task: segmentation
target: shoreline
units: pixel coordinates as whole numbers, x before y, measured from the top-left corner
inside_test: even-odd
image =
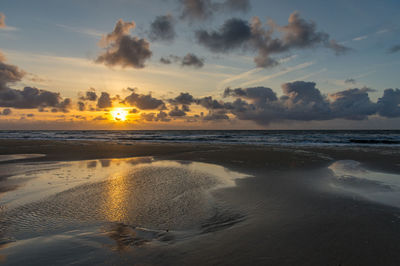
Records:
[[[246,165],[252,167],[278,169],[289,167],[312,168],[324,167],[337,160],[357,160],[365,167],[373,170],[388,171],[394,173],[400,172],[400,147],[330,146],[295,146],[234,144],[182,143],[140,143],[120,144],[112,142],[96,141],[86,141],[66,140],[62,141],[46,140],[0,140],[0,155],[31,154],[43,154],[47,155],[43,157],[21,160],[25,162],[56,161],[71,161],[95,159],[118,158],[151,156],[160,159],[189,160],[212,163],[218,163],[228,166]],[[307,161],[308,157],[313,157],[313,161]],[[282,161],[278,158],[287,158]]]

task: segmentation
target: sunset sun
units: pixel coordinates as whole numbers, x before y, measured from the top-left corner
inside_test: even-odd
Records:
[[[128,113],[129,112],[121,108],[117,108],[115,109],[114,110],[110,112],[112,116],[115,121],[126,121]]]

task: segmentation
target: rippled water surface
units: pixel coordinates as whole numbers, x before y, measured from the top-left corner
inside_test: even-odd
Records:
[[[0,174],[5,175],[10,168],[14,168],[14,174],[0,181],[4,191],[0,196],[1,215],[0,222],[0,243],[6,244],[2,252],[6,253],[34,240],[50,242],[60,238],[79,239],[84,235],[103,234],[123,245],[140,245],[154,240],[161,241],[176,240],[189,235],[205,233],[230,226],[244,219],[244,215],[216,199],[213,194],[216,189],[235,186],[235,180],[248,176],[217,165],[184,161],[157,161],[150,157],[141,158],[96,160],[72,162],[4,164],[0,166]]]

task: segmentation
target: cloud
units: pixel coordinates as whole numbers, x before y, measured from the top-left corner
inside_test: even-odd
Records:
[[[5,23],[5,15],[2,13],[0,13],[0,28],[6,28],[7,27]]]
[[[90,101],[96,101],[98,96],[97,95],[94,89],[92,88],[91,90],[87,91],[86,90],[85,96],[80,97],[80,100],[85,101],[85,100]]]
[[[9,89],[7,85],[7,84],[14,83],[20,81],[24,77],[25,73],[25,72],[21,70],[16,66],[5,63],[5,57],[0,51],[0,91]]]
[[[106,92],[102,92],[100,97],[98,99],[97,103],[97,107],[102,109],[107,108],[113,107],[112,106],[112,101],[109,94]]]
[[[395,45],[391,47],[388,51],[390,53],[395,53],[400,51],[400,43],[399,45]]]
[[[217,109],[219,114],[233,114],[238,120],[248,120],[253,121],[261,125],[266,125],[272,122],[293,121],[317,121],[337,119],[358,120],[367,120],[369,116],[378,114],[383,117],[400,117],[400,89],[386,89],[382,98],[379,99],[377,103],[371,101],[368,94],[373,90],[366,88],[357,88],[341,91],[327,95],[323,95],[313,82],[296,81],[282,84],[283,96],[277,97],[275,92],[271,89],[265,87],[225,89],[223,96],[234,98],[233,102],[214,101],[219,105],[217,107],[209,104],[202,104],[212,115]],[[209,103],[213,101],[210,97],[206,97]],[[197,99],[196,104],[201,104]]]
[[[85,103],[80,101],[76,104],[78,105],[78,110],[81,111],[85,111]]]
[[[251,36],[251,30],[250,26],[247,21],[240,19],[236,18],[232,18],[224,22],[224,23],[217,31],[213,31],[209,32],[205,30],[200,30],[196,31],[196,37],[198,42],[210,50],[214,52],[220,52],[224,53],[242,46],[246,42],[250,40]]]
[[[13,108],[24,109],[39,108],[43,109],[47,107],[53,107],[54,110],[67,112],[71,102],[70,98],[62,99],[59,93],[52,92],[31,87],[26,87],[22,90],[12,89],[8,85],[21,81],[25,74],[25,72],[21,70],[16,66],[5,63],[5,58],[0,52],[0,106]]]
[[[174,20],[172,16],[168,14],[169,15],[160,16],[156,17],[156,19],[151,23],[150,27],[149,38],[154,41],[171,41],[176,37],[176,33],[174,27]]]
[[[356,84],[356,80],[352,78],[349,78],[345,80],[344,83],[349,84]]]
[[[392,118],[395,117],[400,117],[400,90],[398,89],[386,89],[384,92],[383,96],[378,100],[378,111],[381,116]]]
[[[168,114],[166,112],[162,111],[161,111],[157,114],[156,119],[156,121],[167,122],[172,121],[170,120],[172,119],[168,118]]]
[[[11,109],[7,108],[6,108],[2,110],[1,114],[6,116],[11,114],[12,113]]]
[[[178,0],[181,4],[182,10],[181,17],[182,19],[197,20],[204,20],[211,17],[216,12],[227,12],[236,11],[245,12],[250,9],[250,0],[226,0],[222,2],[217,2],[209,0]]]
[[[106,50],[101,54],[100,54],[96,60],[97,63],[103,63],[108,66],[117,66],[139,68],[144,68],[146,60],[148,60],[152,55],[149,42],[145,39],[141,39],[137,37],[131,37],[129,34],[130,30],[135,28],[135,22],[124,22],[121,18],[117,23],[113,31],[102,38],[100,45]]]
[[[203,20],[211,16],[213,12],[212,11],[212,5],[210,0],[180,0],[180,1],[182,5],[182,13],[181,18],[185,18]]]
[[[204,66],[204,59],[201,59],[195,55],[191,53],[188,53],[183,57],[181,65],[184,66],[192,66],[198,68],[200,68]]]
[[[22,90],[10,89],[0,91],[0,107],[9,107],[21,109],[43,108],[48,107],[54,107],[55,110],[67,111],[70,106],[71,100],[68,98],[62,100],[59,93],[57,93],[30,87],[26,87]]]
[[[223,103],[220,102],[214,99],[210,96],[205,97],[201,98],[200,98],[195,101],[198,105],[202,106],[207,109],[223,109],[224,107]]]
[[[172,117],[181,117],[186,116],[186,114],[185,110],[181,109],[180,110],[178,106],[175,106],[168,114]]]
[[[160,57],[160,62],[164,64],[171,64],[172,62],[173,61],[169,58],[162,57],[161,59]]]
[[[146,121],[151,122],[153,121],[155,117],[155,113],[141,113],[140,115],[142,119]]]
[[[254,87],[252,88],[243,89],[241,88],[234,89],[226,88],[223,95],[225,97],[231,96],[235,97],[239,97],[253,101],[257,103],[257,102],[276,101],[277,99],[276,93],[272,91],[272,89],[264,87]]]
[[[207,115],[203,117],[203,120],[206,121],[214,121],[225,120],[229,120],[229,116],[227,115],[227,111],[225,110],[210,110]]]
[[[168,114],[162,111],[158,112],[160,113],[142,113],[140,114],[142,119],[148,122],[152,122],[155,121],[155,122],[159,121],[164,122],[168,122],[172,120],[169,117],[168,119]]]
[[[273,67],[280,63],[275,59],[270,56],[272,55],[287,52],[293,49],[304,49],[322,46],[333,50],[336,55],[347,53],[350,49],[338,43],[334,40],[330,38],[329,34],[321,31],[317,31],[315,22],[307,21],[300,17],[299,12],[293,12],[288,19],[288,24],[284,26],[279,26],[273,20],[268,21],[268,28],[265,28],[259,17],[254,17],[250,23],[241,19],[233,18],[228,20],[217,30],[212,31],[200,30],[196,32],[196,36],[198,43],[209,49],[211,51],[217,53],[226,53],[235,49],[246,49],[249,51],[257,51],[257,56],[253,59],[258,67]]]
[[[204,66],[204,59],[200,58],[194,54],[193,53],[189,53],[184,56],[185,57],[180,57],[175,55],[171,55],[168,57],[167,58],[163,57],[160,60],[161,63],[165,64],[169,64],[174,63],[172,62],[178,63],[183,67],[189,66],[197,68],[200,68]]]
[[[145,95],[136,93],[134,89],[129,88],[132,92],[130,95],[125,98],[123,102],[130,105],[138,108],[142,110],[148,110],[161,109],[165,108],[165,105],[163,101],[155,98],[150,94]]]
[[[360,89],[356,88],[354,89],[350,89],[332,94],[328,96],[333,100],[330,105],[330,111],[333,117],[343,118],[351,120],[361,120],[365,119],[370,115],[377,113],[377,104],[372,102],[369,97],[368,92],[373,91],[367,88]]]
[[[181,92],[180,95],[174,98],[169,100],[169,103],[176,105],[176,104],[189,105],[195,102],[195,101],[194,97],[190,94],[186,92],[184,93]]]

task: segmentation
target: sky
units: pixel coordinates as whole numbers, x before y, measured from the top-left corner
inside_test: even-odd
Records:
[[[400,129],[400,33],[400,2],[396,0],[371,1],[351,0],[326,1],[262,0],[78,0],[63,1],[57,0],[2,0],[0,4],[0,129],[273,129]]]

